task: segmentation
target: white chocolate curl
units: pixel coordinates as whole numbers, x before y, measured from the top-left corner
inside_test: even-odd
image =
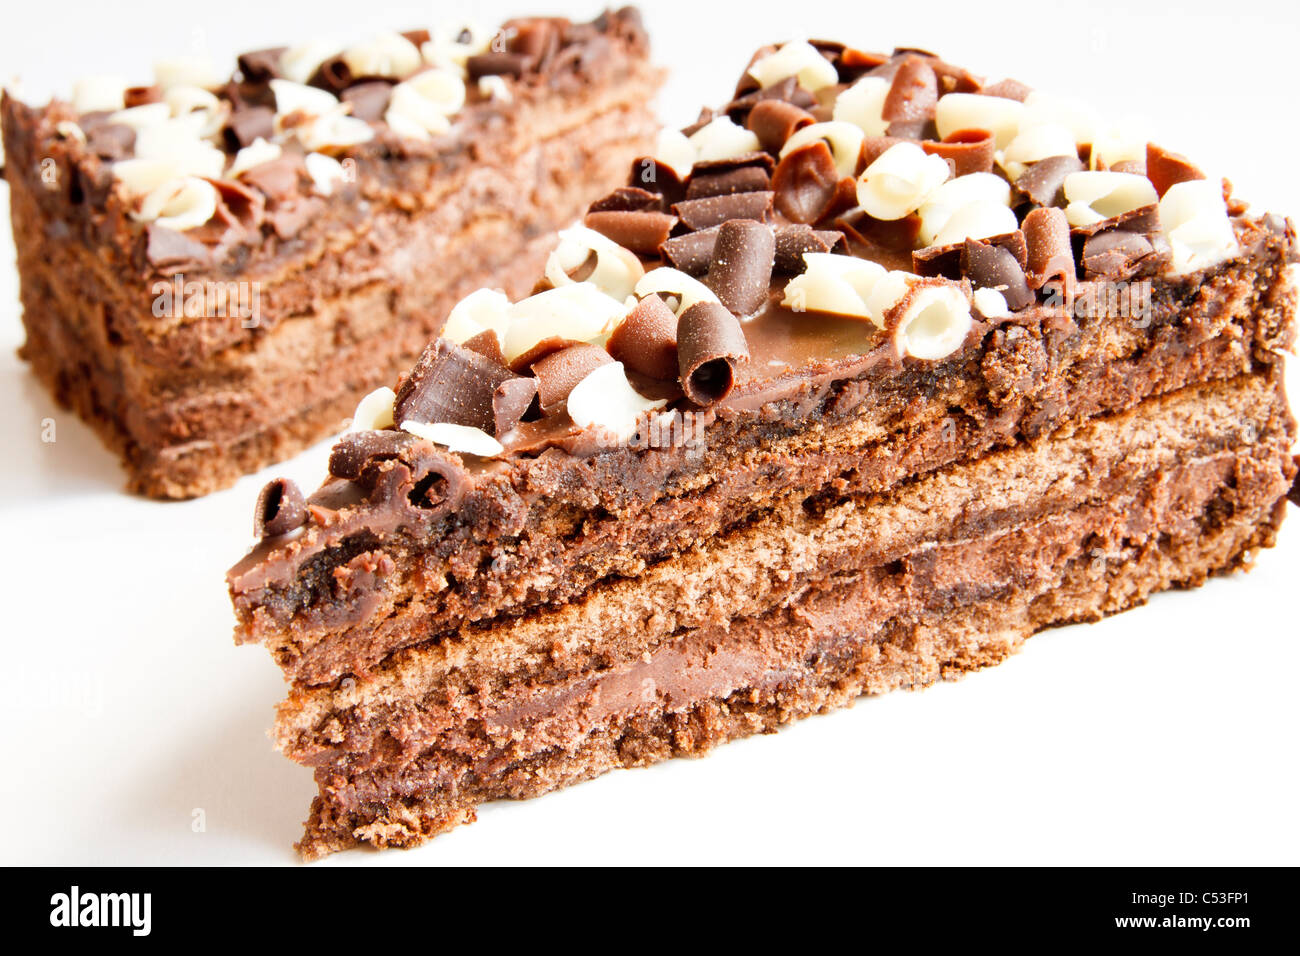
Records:
[[[182,231],[200,226],[209,221],[216,212],[218,197],[215,187],[205,180],[193,177],[185,177],[163,183],[145,197],[135,218],[140,221],[153,222],[159,226]]]
[[[396,396],[393,390],[385,385],[364,396],[357,406],[348,430],[352,432],[378,430],[393,426],[394,420],[393,414]]]
[[[786,283],[782,305],[795,311],[813,311],[869,319],[881,327],[883,320],[868,307],[868,300],[877,283],[887,274],[884,267],[873,261],[828,253],[804,253],[806,270]]]
[[[716,295],[705,285],[691,276],[679,270],[668,267],[660,267],[645,274],[637,283],[634,292],[639,299],[652,294],[667,294],[677,299],[674,311],[679,318],[686,309],[700,302],[718,302]]]
[[[965,339],[972,325],[969,303],[959,287],[952,285],[926,285],[913,290],[895,332],[895,341],[900,353],[924,360],[936,360],[944,358],[957,350]]]
[[[420,438],[445,446],[452,452],[465,453],[487,458],[496,457],[504,452],[504,446],[492,436],[475,427],[451,423],[422,423],[408,420],[402,423],[401,429]]]
[[[296,113],[300,121],[292,125],[292,131],[307,150],[314,151],[345,147],[365,142],[373,137],[374,132],[366,122],[347,115],[348,107],[326,91],[281,79],[272,79],[270,84],[276,99],[276,129],[282,131],[286,119]]]
[[[335,42],[324,39],[317,39],[289,49],[281,56],[279,66],[281,71],[288,80],[300,84],[306,84],[322,63],[339,52],[340,46]]]
[[[277,144],[269,142],[259,136],[253,142],[239,150],[226,173],[227,178],[236,178],[243,173],[255,167],[280,158],[282,154],[282,148]]]
[[[982,201],[995,202],[1009,207],[1011,202],[1011,188],[1005,179],[992,173],[979,172],[957,177],[944,183],[933,192],[920,207],[918,211],[921,221],[919,239],[923,246],[935,245],[936,239],[956,210],[971,203]]]
[[[1013,211],[1002,203],[989,200],[977,200],[960,207],[954,211],[936,237],[935,244],[942,246],[959,243],[967,239],[981,239],[1013,232],[1018,228],[1018,221]]]
[[[458,74],[448,69],[435,68],[421,73],[394,87],[384,119],[400,136],[417,139],[429,139],[431,135],[439,135],[450,130],[450,117],[463,106],[466,94],[464,82]]]
[[[108,123],[127,125],[137,132],[145,128],[165,122],[171,115],[170,109],[164,102],[147,104],[119,110],[108,117]]]
[[[324,90],[288,80],[276,78],[269,81],[275,100],[277,117],[283,117],[293,113],[300,113],[310,117],[317,117],[338,111],[342,105],[335,96]]]
[[[751,66],[748,72],[764,89],[791,76],[797,77],[798,85],[811,93],[838,82],[838,75],[833,65],[812,45],[803,41],[795,41],[785,44],[773,53],[759,60]]]
[[[494,33],[480,24],[467,22],[463,24],[438,28],[432,31],[431,39],[421,46],[421,52],[426,62],[435,67],[453,70],[465,76],[468,57],[488,52],[492,44]]]
[[[1157,195],[1151,182],[1143,175],[1105,171],[1084,171],[1071,174],[1064,179],[1064,191],[1068,204],[1065,209],[1066,217],[1071,226],[1089,226],[1157,202]]]
[[[519,301],[511,307],[509,323],[503,344],[503,352],[507,360],[512,361],[547,338],[556,337],[583,342],[593,342],[609,334],[627,312],[625,304],[603,293],[592,283],[581,282],[547,290]]]
[[[974,306],[985,319],[1001,318],[1010,316],[1011,312],[1004,296],[1001,292],[993,288],[981,288],[974,291],[972,298]]]
[[[173,118],[188,117],[197,117],[197,134],[200,138],[207,139],[214,137],[221,132],[231,111],[230,104],[220,99],[214,94],[202,88],[193,86],[178,85],[168,89],[164,95],[164,100]]]
[[[304,159],[304,165],[309,176],[312,180],[315,191],[324,197],[332,194],[339,183],[345,181],[345,174],[342,164],[334,158],[318,152],[307,153]]]
[[[798,130],[789,137],[779,153],[781,157],[810,143],[823,139],[828,144],[838,172],[841,177],[852,177],[856,172],[857,164],[865,134],[857,125],[842,120],[811,124]]]
[[[1030,127],[1023,127],[998,158],[999,163],[1013,180],[1018,179],[1030,163],[1055,156],[1077,156],[1077,146],[1072,132],[1068,127],[1058,124],[1044,124]]]
[[[156,62],[154,66],[155,81],[164,91],[176,86],[192,86],[209,89],[222,85],[226,78],[218,72],[210,60],[204,56],[192,55],[167,58]]]
[[[342,53],[342,59],[353,77],[385,77],[403,79],[416,71],[423,63],[420,50],[409,40],[394,31],[380,34],[362,43],[347,49]]]
[[[1096,115],[1089,106],[1078,101],[1060,97],[1035,90],[1030,92],[1024,100],[1024,110],[1020,126],[1021,130],[1047,125],[1059,125],[1069,129],[1076,146],[1094,141],[1099,125]]]
[[[440,334],[451,341],[460,344],[485,331],[491,330],[496,334],[499,345],[504,343],[510,319],[511,304],[507,296],[501,291],[484,288],[470,293],[453,307]]]
[[[545,268],[545,276],[555,288],[575,283],[568,273],[580,268],[594,252],[597,262],[590,275],[583,281],[593,284],[603,292],[621,302],[632,294],[638,282],[644,274],[644,268],[635,254],[617,244],[604,235],[584,226],[576,225],[560,232],[558,245],[548,257]]]
[[[833,106],[833,120],[852,123],[869,136],[885,136],[889,124],[882,116],[885,101],[890,90],[890,83],[882,77],[865,76],[838,95]]]
[[[920,147],[910,142],[901,142],[889,148],[864,171],[857,181],[857,196],[859,203],[869,215],[882,220],[898,220],[917,210],[949,176],[949,165],[940,157],[926,154]]]
[[[1172,185],[1160,200],[1159,213],[1162,228],[1170,247],[1173,271],[1177,274],[1187,274],[1205,269],[1237,256],[1239,248],[1219,185],[1211,180],[1193,180]]]
[[[665,127],[659,133],[653,158],[669,167],[683,180],[688,176],[696,159],[697,153],[694,144],[680,131]]]
[[[117,111],[123,109],[125,93],[129,83],[121,77],[110,75],[95,75],[82,78],[74,84],[72,98],[73,107],[78,114],[100,111]]]
[[[996,148],[1003,149],[1009,144],[1019,130],[1025,109],[1022,103],[1001,97],[962,93],[950,93],[939,98],[936,107],[936,125],[941,138],[945,138],[957,131],[977,129],[987,130],[993,134]]]
[[[719,116],[691,135],[688,140],[695,151],[695,162],[729,159],[760,150],[760,145],[757,136],[751,131],[736,124],[728,116]]]
[[[570,416],[580,428],[603,427],[625,443],[635,435],[638,424],[646,413],[664,407],[666,400],[650,400],[639,394],[631,385],[620,362],[610,362],[597,367],[574,387],[567,398],[567,409]]]

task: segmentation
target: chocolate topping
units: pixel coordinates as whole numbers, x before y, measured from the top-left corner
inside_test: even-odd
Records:
[[[699,302],[684,311],[678,321],[677,338],[680,381],[687,397],[699,406],[708,406],[728,397],[735,384],[735,366],[749,358],[749,352],[743,330],[735,316],[720,304],[711,302]]]
[[[598,346],[585,343],[577,343],[549,354],[533,363],[532,371],[537,381],[537,392],[542,410],[550,411],[567,398],[572,389],[596,368],[612,361],[610,354]]]
[[[933,115],[938,98],[938,79],[927,57],[912,55],[904,58],[895,73],[882,110],[882,118],[891,123],[929,120]]]
[[[775,249],[772,230],[758,221],[739,219],[726,222],[721,225],[715,242],[706,282],[727,309],[740,316],[752,314],[766,303],[773,268]]]
[[[146,257],[151,264],[160,269],[174,269],[186,266],[201,266],[210,259],[210,251],[205,244],[181,232],[150,222],[146,227]]]
[[[663,211],[663,196],[635,186],[625,186],[618,188],[590,205],[589,212],[621,211]]]
[[[777,211],[793,223],[812,224],[818,222],[830,214],[837,198],[840,177],[830,150],[825,141],[819,140],[791,152],[780,161],[773,176],[774,204]]]
[[[807,252],[822,253],[830,252],[838,246],[842,248],[844,244],[844,235],[840,232],[832,230],[820,231],[803,224],[793,224],[776,229],[774,240],[774,268],[778,272],[790,275],[799,274],[805,270],[806,263],[802,256]]]
[[[666,241],[677,222],[677,218],[666,213],[654,211],[609,210],[588,213],[584,220],[586,226],[598,232],[627,249],[645,256],[655,255],[660,245]]]
[[[1170,187],[1181,182],[1206,178],[1204,173],[1184,156],[1166,150],[1152,143],[1148,143],[1146,151],[1145,173],[1154,187],[1158,196],[1162,197]]]
[[[1127,278],[1135,274],[1147,259],[1155,254],[1154,246],[1148,238],[1139,233],[1123,229],[1111,229],[1088,236],[1083,245],[1081,262],[1087,278],[1098,277],[1114,280]]]
[[[1027,278],[1032,289],[1039,289],[1050,279],[1059,278],[1064,282],[1067,296],[1075,280],[1075,263],[1070,237],[1069,225],[1063,210],[1048,207],[1031,210],[1024,219],[1021,227],[1025,237],[1027,249]]]
[[[773,201],[773,192],[759,191],[716,196],[682,201],[672,207],[685,225],[692,230],[706,229],[733,219],[751,219],[766,222],[770,217]]]
[[[993,167],[995,147],[995,141],[992,133],[986,130],[959,130],[941,141],[924,141],[920,144],[926,153],[939,156],[950,161],[953,165],[953,175],[956,177],[978,172],[990,172]]]
[[[763,149],[777,154],[792,134],[796,131],[815,122],[814,117],[805,110],[793,104],[780,99],[760,99],[755,103],[746,120],[746,127],[755,133]]]
[[[720,225],[669,239],[661,245],[660,252],[671,266],[694,276],[702,275],[707,272]]]
[[[677,318],[659,296],[652,295],[641,299],[622,323],[612,333],[607,343],[607,349],[610,355],[627,369],[658,380],[675,380],[678,374],[677,335]]]
[[[1003,246],[980,240],[967,239],[964,244],[961,257],[961,269],[964,276],[970,279],[975,288],[990,288],[1001,292],[1011,310],[1018,311],[1027,307],[1035,302],[1035,297],[1026,280],[1022,265],[1011,251]]]
[[[394,423],[399,426],[406,421],[426,423],[449,423],[470,426],[495,434],[497,418],[494,408],[494,397],[500,384],[514,377],[510,370],[491,361],[479,353],[439,337],[427,346],[410,374],[399,386],[394,407]]]
[[[256,504],[254,520],[254,534],[259,538],[278,536],[302,526],[309,519],[304,496],[296,483],[289,479],[279,478],[267,484],[260,493]]]
[[[343,91],[340,97],[341,101],[349,105],[351,116],[370,122],[380,121],[383,117],[391,98],[391,86],[387,81],[377,80],[355,84]]]
[[[1075,172],[1083,170],[1084,166],[1077,156],[1062,155],[1047,158],[1031,164],[1015,181],[1014,187],[1039,206],[1065,206],[1063,187],[1066,177]]]

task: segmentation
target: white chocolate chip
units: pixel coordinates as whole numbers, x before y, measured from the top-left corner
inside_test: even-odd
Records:
[[[484,331],[491,330],[496,334],[499,344],[504,344],[511,313],[511,303],[503,292],[492,289],[483,288],[470,293],[453,307],[439,335],[459,345]]]
[[[688,176],[696,160],[696,148],[688,138],[678,130],[664,127],[659,133],[653,157],[670,168],[683,180]]]
[[[958,131],[980,129],[986,130],[993,134],[996,148],[1005,148],[1015,136],[1021,125],[1025,107],[1020,102],[1002,97],[963,93],[950,93],[939,98],[936,107],[935,122],[941,138],[945,138]]]
[[[806,267],[804,272],[794,277],[786,284],[782,305],[795,311],[821,312],[870,319],[879,326],[879,320],[868,307],[867,301],[876,285],[886,274],[884,267],[872,261],[855,257],[828,253],[805,253],[803,257]]]
[[[121,77],[109,75],[96,75],[82,78],[74,84],[72,98],[73,109],[79,114],[102,111],[118,111],[123,108],[125,92],[128,86],[127,81]]]
[[[465,99],[465,85],[460,76],[448,69],[435,68],[421,73],[394,87],[384,119],[399,135],[409,138],[424,139],[447,132],[450,128],[450,117],[463,106]]]
[[[192,177],[183,177],[163,183],[145,196],[139,212],[134,216],[138,221],[153,222],[162,227],[183,231],[203,225],[210,220],[217,210],[218,192],[207,180]]]
[[[999,155],[998,161],[1014,182],[1023,173],[1027,165],[1054,156],[1077,156],[1077,147],[1074,135],[1068,127],[1058,124],[1045,124],[1023,128]]]
[[[403,79],[415,72],[422,64],[421,52],[409,39],[395,32],[387,32],[344,50],[342,59],[353,77],[383,77]]]
[[[547,290],[519,301],[511,307],[509,322],[503,343],[503,354],[511,362],[545,339],[555,337],[584,342],[593,342],[608,334],[628,311],[625,304],[602,292],[593,283],[581,282]]]
[[[308,174],[312,180],[315,191],[322,196],[328,196],[332,194],[336,186],[345,180],[345,174],[342,164],[332,157],[318,152],[310,152],[304,158],[304,165]]]
[[[637,426],[646,413],[662,408],[666,403],[665,399],[651,400],[641,395],[631,386],[621,362],[610,362],[597,367],[574,387],[567,398],[567,410],[574,422],[581,428],[602,427],[616,436],[620,442],[627,442],[636,434]]]
[[[764,89],[791,76],[797,77],[799,86],[811,93],[839,82],[836,68],[812,45],[803,41],[794,41],[785,44],[773,53],[759,60],[750,67],[748,72]]]
[[[392,388],[385,386],[372,391],[362,398],[356,408],[348,430],[352,432],[379,430],[391,427],[395,421],[393,415],[396,396]]]
[[[582,266],[593,252],[596,256],[595,268],[584,281],[594,284],[603,292],[621,302],[632,294],[638,282],[644,274],[644,268],[636,255],[600,233],[581,225],[576,225],[560,232],[557,246],[548,257],[545,268],[546,277],[554,287],[566,286],[575,282],[568,274]]]
[[[828,144],[838,172],[841,177],[852,177],[855,173],[865,134],[861,128],[852,123],[843,120],[811,124],[798,130],[789,137],[779,153],[781,157],[810,143],[823,139]]]
[[[233,179],[245,172],[255,167],[280,158],[282,154],[281,146],[258,137],[253,142],[239,150],[226,173],[227,177]]]
[[[287,80],[299,84],[306,84],[312,77],[323,62],[339,53],[340,47],[336,42],[323,39],[316,39],[302,45],[288,49],[282,55],[279,62],[279,68]]]
[[[919,238],[922,246],[934,245],[937,236],[957,209],[970,203],[978,201],[990,201],[1010,206],[1012,196],[1010,187],[1006,180],[992,173],[980,172],[957,177],[947,181],[937,188],[918,209],[921,220]]]
[[[209,89],[222,85],[227,78],[219,73],[207,56],[189,55],[168,58],[158,61],[154,65],[155,83],[164,90],[179,86],[192,86]]]
[[[1084,171],[1070,174],[1064,179],[1064,191],[1068,204],[1064,212],[1071,226],[1089,226],[1157,202],[1157,195],[1150,181],[1143,175],[1105,171]]]
[[[700,302],[718,302],[717,296],[706,285],[689,275],[671,267],[661,267],[646,273],[635,285],[635,295],[640,298],[653,294],[666,294],[675,298],[678,302],[673,310],[678,317],[691,306]]]
[[[957,350],[965,339],[972,325],[969,303],[960,288],[952,285],[926,285],[914,290],[896,329],[895,341],[900,353],[924,360],[942,359]]]
[[[901,142],[889,148],[864,171],[857,181],[857,196],[859,203],[869,215],[882,220],[898,220],[917,210],[948,178],[949,168],[947,161],[940,157],[927,154],[918,146],[910,142]]]
[[[757,136],[751,131],[735,123],[726,115],[717,117],[689,137],[689,141],[695,151],[695,162],[729,159],[760,150],[760,145]]]
[[[1013,211],[1004,204],[989,200],[975,200],[956,209],[935,238],[935,245],[944,246],[962,242],[966,239],[981,239],[1013,232],[1018,228],[1018,221]]]
[[[985,287],[975,290],[972,297],[974,306],[985,319],[1003,318],[1010,316],[1011,312],[1004,296],[998,289]]]
[[[891,84],[882,77],[864,76],[838,95],[833,106],[833,120],[853,123],[868,136],[885,136],[889,122],[883,119],[883,109]]]
[[[231,112],[230,104],[209,91],[197,86],[179,85],[169,88],[164,95],[164,100],[173,118],[188,117],[198,117],[197,130],[198,136],[205,139],[216,136],[223,128]]]
[[[1186,274],[1208,268],[1237,255],[1239,248],[1219,185],[1211,180],[1192,180],[1172,185],[1160,200],[1159,213],[1162,229],[1169,244],[1174,274]]]
[[[480,457],[489,458],[496,457],[504,452],[504,446],[496,439],[479,428],[451,423],[422,423],[408,420],[402,423],[401,429],[420,438],[445,446],[452,452],[473,454]]]
[[[108,123],[127,125],[138,132],[145,128],[166,122],[171,116],[170,108],[164,103],[158,102],[119,110],[108,117]]]
[[[498,102],[510,103],[513,98],[510,88],[504,77],[497,75],[487,75],[479,78],[477,83],[480,94]]]

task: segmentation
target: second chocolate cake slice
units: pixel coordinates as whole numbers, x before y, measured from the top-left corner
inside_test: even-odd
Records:
[[[1295,233],[1284,218],[1254,215],[1185,159],[1149,143],[1127,141],[1077,108],[1008,81],[994,85],[928,54],[875,55],[835,44],[792,43],[757,54],[731,100],[635,163],[628,184],[592,205],[583,225],[562,233],[537,292],[517,302],[484,290],[464,299],[408,376],[369,397],[331,456],[329,480],[307,499],[289,482],[268,485],[256,507],[261,542],[228,574],[242,641],[266,645],[293,684],[275,726],[279,748],[315,771],[319,791],[301,848],[308,857],[359,844],[407,847],[472,818],[482,800],[529,797],[607,771],[689,754],[887,689],[918,687],[1002,660],[1038,629],[1126,610],[1155,592],[1244,566],[1275,537],[1295,471],[1278,351],[1293,341]]]

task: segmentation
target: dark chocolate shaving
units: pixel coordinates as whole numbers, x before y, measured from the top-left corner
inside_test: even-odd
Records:
[[[746,127],[755,134],[764,150],[777,154],[794,132],[813,123],[815,118],[807,111],[791,103],[778,99],[760,99],[751,109],[746,120]]]
[[[666,213],[654,211],[610,211],[588,212],[583,224],[625,248],[644,256],[655,255],[660,246],[670,235],[678,219]]]
[[[692,232],[666,240],[660,247],[660,253],[672,267],[694,276],[700,276],[708,271],[719,226]]]
[[[146,227],[146,256],[150,264],[159,269],[173,269],[205,265],[210,260],[210,252],[207,246],[181,232],[150,222]]]
[[[1205,174],[1185,157],[1179,154],[1168,151],[1152,143],[1148,143],[1146,151],[1145,173],[1154,187],[1158,196],[1162,198],[1170,187],[1184,181],[1206,179]]]
[[[938,97],[938,80],[929,60],[924,56],[909,55],[902,60],[895,73],[882,110],[882,118],[890,123],[924,121],[932,118]]]
[[[492,407],[494,423],[494,435],[499,438],[514,428],[529,412],[538,396],[538,381],[531,377],[514,377],[502,381],[497,387],[492,396]]]
[[[381,80],[376,80],[355,84],[342,92],[340,99],[351,107],[350,112],[353,117],[369,122],[378,121],[382,119],[387,109],[391,96],[392,87],[389,83]]]
[[[263,487],[257,500],[254,518],[254,532],[258,539],[282,535],[301,527],[309,519],[305,499],[298,485],[293,480],[278,478]]]
[[[261,84],[281,76],[280,67],[281,58],[287,47],[276,47],[247,52],[239,55],[237,61],[240,73],[246,82]]]
[[[123,124],[112,123],[96,126],[87,132],[87,147],[102,159],[113,161],[129,157],[134,149],[136,134],[132,128]]]
[[[659,296],[653,295],[641,299],[622,323],[612,333],[607,344],[608,353],[628,370],[658,380],[675,380],[678,374],[677,337],[677,318]]]
[[[686,199],[694,199],[745,192],[768,191],[771,187],[770,172],[759,165],[747,165],[713,171],[701,171],[698,163],[687,182]]]
[[[491,329],[486,329],[461,343],[464,347],[481,355],[498,365],[505,366],[509,365],[502,350],[500,339],[495,331]]]
[[[1022,264],[1008,248],[988,241],[968,239],[964,242],[961,257],[961,269],[963,276],[970,279],[974,288],[992,288],[1001,293],[1012,311],[1018,311],[1027,307],[1035,302],[1035,295],[1028,285]]]
[[[679,377],[686,396],[697,405],[707,406],[723,400],[734,388],[736,365],[749,359],[749,352],[742,328],[736,317],[719,303],[699,302],[686,309],[679,318],[677,333]]]
[[[685,225],[692,230],[707,229],[732,219],[751,219],[766,222],[770,217],[774,194],[769,191],[760,191],[708,197],[694,200],[684,200],[674,205],[673,209]]]
[[[1147,260],[1155,254],[1155,249],[1151,241],[1142,234],[1122,229],[1112,229],[1088,236],[1083,245],[1081,261],[1086,277],[1097,277],[1113,280],[1125,279],[1136,274]]]
[[[499,52],[490,51],[470,56],[466,62],[466,68],[469,79],[475,81],[485,76],[499,76],[520,77],[527,71],[528,59],[524,54],[503,51]]]
[[[386,460],[398,458],[404,449],[413,440],[413,436],[406,432],[389,430],[348,432],[333,446],[328,464],[328,470],[331,476],[350,480],[358,479],[368,462],[375,460]]]
[[[300,177],[305,173],[302,158],[294,155],[284,155],[279,158],[262,163],[247,170],[240,175],[240,179],[246,184],[256,189],[273,202],[282,202],[298,195],[301,187]]]
[[[1075,172],[1081,171],[1085,168],[1078,156],[1062,155],[1047,158],[1031,164],[1027,168],[1017,179],[1014,184],[1015,188],[1036,205],[1046,207],[1066,205],[1063,189],[1065,178]]]
[[[1026,275],[1031,288],[1039,289],[1050,280],[1060,279],[1064,286],[1063,290],[1068,297],[1071,293],[1076,276],[1076,270],[1068,222],[1063,211],[1052,206],[1031,210],[1024,219],[1021,228],[1025,236],[1027,251],[1027,266]]]
[[[629,186],[661,195],[665,204],[669,206],[685,198],[685,186],[683,181],[673,168],[653,157],[645,156],[634,160],[629,180]]]
[[[274,133],[274,111],[267,106],[243,106],[231,112],[223,131],[223,137],[229,149],[236,150],[249,145],[259,138],[270,140]]]
[[[773,268],[775,249],[772,231],[764,224],[751,220],[731,220],[720,225],[705,283],[716,294],[723,305],[734,314],[744,316],[754,313],[766,303]]]
[[[621,211],[663,211],[663,196],[638,187],[626,186],[617,188],[604,197],[591,203],[588,212]]]
[[[983,95],[992,96],[1023,102],[1032,91],[1030,87],[1014,79],[1004,79],[996,83],[985,87],[980,91]]]
[[[984,130],[958,130],[942,141],[925,141],[920,144],[926,153],[939,156],[951,162],[953,166],[953,176],[962,176],[978,172],[990,172],[993,167],[995,147],[995,140],[991,132]]]
[[[825,141],[819,140],[791,152],[780,160],[773,177],[774,207],[787,219],[795,223],[810,224],[817,223],[830,214],[838,194],[840,176],[829,148]]]
[[[602,347],[585,343],[578,343],[551,353],[533,363],[532,371],[537,381],[537,392],[542,410],[548,412],[566,399],[573,388],[595,369],[614,360]]]
[[[399,426],[407,421],[426,423],[450,423],[474,427],[490,433],[495,432],[496,420],[492,399],[499,385],[515,376],[510,370],[491,361],[481,354],[439,337],[427,346],[408,377],[399,386],[394,407],[394,423]]]
[[[789,275],[801,274],[806,268],[806,263],[803,257],[805,253],[830,253],[837,245],[841,246],[845,243],[843,234],[832,230],[820,231],[803,224],[793,224],[777,229],[774,238],[774,271]]]

